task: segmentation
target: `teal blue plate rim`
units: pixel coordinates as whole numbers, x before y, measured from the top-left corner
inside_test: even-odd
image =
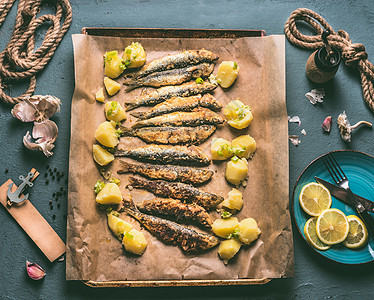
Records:
[[[329,152],[322,155],[318,157],[308,164],[301,173],[295,183],[291,200],[291,204],[292,216],[296,225],[298,231],[301,236],[304,240],[308,246],[324,258],[337,263],[345,265],[354,265],[369,264],[374,262],[374,258],[372,257],[363,261],[355,262],[357,261],[349,261],[349,259],[344,259],[344,260],[336,258],[330,253],[334,254],[334,245],[330,250],[321,251],[313,247],[306,239],[303,232],[304,225],[300,229],[301,222],[296,218],[295,209],[295,203],[299,204],[298,203],[299,192],[295,195],[297,189],[303,177],[306,172],[326,155],[332,153],[332,154],[336,153],[338,155],[341,153],[350,153],[353,155],[361,155],[365,156],[369,159],[373,159],[374,162],[374,156],[368,154],[360,151],[354,150],[350,150],[347,149],[343,150],[338,150]],[[342,202],[333,198],[333,202],[332,207],[334,206],[334,202],[339,203],[343,206],[349,207]],[[356,253],[350,251],[358,251],[356,250],[344,249],[349,253]],[[305,212],[301,212],[305,215],[305,223],[308,217]],[[331,182],[331,178],[322,178],[326,180]],[[318,176],[320,174],[314,174],[313,179],[314,183],[314,176]],[[354,208],[350,209],[354,212]],[[366,244],[366,249],[368,246]],[[297,196],[297,199],[294,197]]]

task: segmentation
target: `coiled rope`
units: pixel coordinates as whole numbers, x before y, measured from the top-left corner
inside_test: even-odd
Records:
[[[374,112],[374,65],[366,58],[368,57],[364,45],[357,43],[352,43],[347,32],[340,30],[336,33],[331,27],[320,15],[313,11],[305,8],[300,8],[293,11],[286,23],[284,28],[285,34],[289,41],[299,47],[307,49],[314,50],[321,48],[324,44],[322,40],[321,35],[324,29],[328,30],[331,34],[327,38],[329,44],[337,49],[342,53],[342,57],[346,65],[358,68],[360,75],[364,99],[371,110]],[[310,36],[302,34],[297,28],[296,23],[298,21],[303,21],[309,24],[315,31],[318,35]]]
[[[8,103],[14,104],[23,101],[24,97],[33,95],[36,85],[36,74],[42,70],[52,57],[56,49],[70,25],[72,20],[72,12],[69,0],[19,0],[17,13],[15,27],[10,40],[4,51],[0,53],[0,99]],[[4,92],[5,85],[10,81],[24,80],[29,78],[30,82],[27,91],[22,95],[18,97],[11,97]],[[47,22],[51,24],[45,35],[43,42],[39,48],[35,50],[35,41],[36,29]],[[0,27],[1,27],[9,11],[16,0],[0,0]],[[53,3],[56,9],[55,15],[48,14],[37,17],[44,3]]]

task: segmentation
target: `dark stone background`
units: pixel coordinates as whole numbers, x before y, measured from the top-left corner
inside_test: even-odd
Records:
[[[53,157],[46,159],[41,152],[32,152],[22,146],[22,138],[26,131],[31,129],[31,124],[23,124],[10,115],[11,106],[0,103],[0,129],[1,152],[0,178],[2,183],[10,177],[17,182],[19,174],[25,175],[33,166],[42,173],[29,195],[34,205],[65,241],[66,231],[66,196],[59,197],[60,209],[55,201],[51,211],[48,203],[60,188],[66,189],[70,131],[70,103],[74,88],[74,77],[73,54],[71,35],[77,33],[85,26],[102,27],[143,27],[253,29],[265,29],[268,35],[282,34],[285,22],[293,10],[300,7],[307,7],[321,14],[335,30],[342,29],[346,30],[354,42],[364,43],[370,59],[374,53],[373,27],[374,23],[374,6],[372,0],[360,1],[313,1],[279,0],[250,1],[238,0],[172,1],[72,0],[73,20],[71,27],[45,70],[38,76],[36,94],[54,94],[62,100],[62,111],[53,117],[60,130]],[[347,266],[334,263],[324,259],[307,246],[294,227],[294,238],[296,269],[294,278],[274,280],[263,286],[171,288],[91,289],[81,282],[65,282],[65,262],[50,263],[5,210],[0,208],[0,299],[81,299],[151,298],[242,299],[246,298],[261,299],[275,298],[284,299],[294,298],[307,299],[349,299],[354,298],[369,299],[374,297],[373,285],[374,279],[373,265]],[[303,95],[317,86],[306,79],[304,69],[310,52],[295,47],[286,40],[287,106],[289,115],[299,115],[302,121],[300,129],[296,124],[289,124],[289,134],[298,134],[303,127],[308,134],[301,137],[301,143],[297,148],[290,143],[290,195],[296,179],[309,162],[328,151],[340,149],[355,149],[374,155],[373,130],[362,128],[355,133],[351,144],[346,144],[340,139],[335,122],[338,114],[345,109],[352,123],[363,119],[374,122],[373,114],[363,102],[358,72],[342,65],[334,79],[325,85],[326,95],[323,105],[312,106]],[[37,262],[47,270],[47,276],[37,283],[28,278],[25,271],[25,259]],[[0,30],[0,50],[4,49],[14,25],[16,10],[15,5]],[[66,174],[59,183],[55,180],[45,185],[44,174],[48,165]],[[327,115],[332,115],[334,121],[332,132],[328,135],[323,133],[320,126]],[[23,91],[22,87],[12,89],[12,95],[17,95]],[[38,31],[41,39],[45,28]]]

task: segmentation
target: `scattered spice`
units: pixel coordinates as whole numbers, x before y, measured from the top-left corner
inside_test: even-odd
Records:
[[[5,170],[6,175],[9,171],[8,169],[5,169]]]
[[[306,135],[306,133],[305,129],[302,129],[301,132],[303,135]]]
[[[52,216],[53,221],[56,217],[55,213],[53,216],[52,214]]]
[[[46,178],[45,184],[48,185],[49,184],[49,180],[47,179]]]
[[[36,263],[32,263],[27,260],[26,261],[26,270],[29,277],[34,280],[39,280],[45,277],[46,273],[44,269],[37,264]]]

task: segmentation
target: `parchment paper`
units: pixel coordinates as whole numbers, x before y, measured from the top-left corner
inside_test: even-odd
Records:
[[[255,218],[262,232],[259,239],[249,246],[244,246],[236,256],[227,266],[219,259],[216,247],[202,254],[185,254],[179,247],[166,245],[144,230],[149,244],[144,254],[140,257],[126,253],[121,244],[109,230],[105,211],[100,210],[95,202],[94,185],[101,176],[92,158],[92,146],[95,142],[94,133],[99,124],[105,120],[103,105],[95,101],[95,92],[103,86],[103,55],[106,51],[117,50],[122,51],[135,39],[73,35],[75,67],[75,90],[72,102],[69,180],[69,196],[67,234],[67,263],[66,280],[91,280],[100,281],[123,280],[202,279],[272,278],[292,276],[294,271],[293,245],[289,209],[288,125],[285,98],[285,61],[284,36],[230,39],[137,39],[147,52],[147,63],[164,55],[178,53],[185,49],[197,49],[206,48],[220,56],[215,68],[216,73],[219,63],[225,60],[232,60],[238,63],[240,70],[237,80],[231,88],[224,90],[219,87],[212,94],[224,105],[237,98],[252,107],[254,119],[248,129],[236,130],[227,125],[221,125],[213,136],[200,146],[209,154],[212,137],[223,137],[230,140],[242,134],[250,134],[257,141],[257,150],[249,165],[249,178],[247,188],[239,188],[243,193],[244,207],[237,216],[239,220],[249,217]],[[226,197],[232,186],[227,183],[224,177],[226,162],[213,163],[208,167],[216,172],[211,182],[200,188]],[[122,87],[118,94],[109,99],[121,102],[133,99],[141,93],[142,88],[126,93]],[[116,175],[120,165],[117,159],[109,168],[113,175],[121,179],[121,189],[124,194],[130,193],[126,188],[129,175]],[[121,138],[120,148],[142,146],[143,142],[136,138]],[[150,193],[134,189],[131,193],[135,202],[154,197]],[[139,230],[141,224],[123,213],[122,217],[133,224]],[[129,126],[136,119],[129,116],[125,124]],[[218,213],[211,212],[214,219],[219,217]],[[122,75],[117,81],[122,83]]]

